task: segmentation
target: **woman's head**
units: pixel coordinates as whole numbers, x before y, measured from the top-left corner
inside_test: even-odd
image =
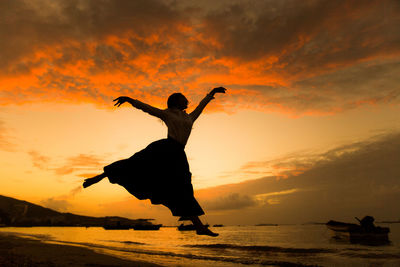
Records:
[[[169,96],[167,103],[168,108],[176,108],[180,110],[185,110],[188,106],[188,101],[184,95],[180,93],[174,93]]]

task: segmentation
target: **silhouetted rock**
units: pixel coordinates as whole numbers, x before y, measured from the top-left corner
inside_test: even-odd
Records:
[[[23,226],[27,227],[34,226],[102,226],[106,225],[111,221],[117,221],[124,225],[153,225],[149,221],[152,219],[138,219],[134,220],[126,218],[114,216],[100,217],[83,216],[70,213],[61,213],[29,202],[0,195],[0,224],[3,224],[7,226]]]

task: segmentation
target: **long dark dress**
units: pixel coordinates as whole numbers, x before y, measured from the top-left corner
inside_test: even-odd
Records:
[[[140,200],[146,199],[150,199],[152,204],[162,204],[169,208],[174,216],[182,216],[182,217],[203,215],[204,212],[194,197],[188,161],[184,150],[184,146],[177,141],[169,137],[169,138],[156,141],[127,159],[117,161],[105,167],[104,171],[111,183],[115,183],[121,185],[129,192]]]

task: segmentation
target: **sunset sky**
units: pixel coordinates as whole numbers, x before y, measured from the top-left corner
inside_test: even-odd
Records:
[[[369,214],[380,220],[400,220],[400,82],[400,2],[396,0],[358,1],[314,1],[264,0],[245,1],[67,0],[0,0],[0,194],[28,201],[61,211],[95,216],[116,215],[132,218],[155,218],[163,224],[175,224],[176,220],[164,206],[151,206],[149,201],[138,201],[122,188],[105,180],[91,188],[81,189],[82,179],[101,173],[103,166],[132,155],[153,141],[166,137],[167,129],[161,121],[129,106],[114,107],[112,100],[122,94],[165,109],[167,97],[174,92],[182,92],[189,100],[189,112],[214,87],[225,86],[228,94],[216,96],[195,124],[186,149],[191,169],[195,194],[206,213],[205,220],[211,223],[238,224],[273,223],[293,223],[334,219],[349,220]]]

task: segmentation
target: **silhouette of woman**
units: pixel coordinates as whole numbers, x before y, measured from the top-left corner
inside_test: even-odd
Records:
[[[126,190],[139,199],[150,199],[152,204],[162,204],[169,208],[174,216],[180,216],[180,220],[191,220],[196,229],[196,233],[200,235],[219,236],[204,225],[199,218],[204,212],[194,197],[189,166],[184,149],[192,129],[193,124],[206,106],[214,97],[215,93],[225,93],[226,89],[222,87],[218,87],[213,89],[210,93],[206,95],[193,112],[187,114],[188,101],[184,95],[180,93],[175,93],[169,96],[167,103],[168,108],[163,110],[157,108],[126,96],[122,96],[115,99],[115,106],[119,107],[126,102],[130,104],[134,107],[161,119],[165,123],[168,128],[168,137],[154,142],[149,145],[129,158],[117,161],[109,165],[104,167],[104,173],[91,178],[85,179],[83,186],[85,188],[101,181],[103,178],[108,177],[109,181],[123,186]]]

